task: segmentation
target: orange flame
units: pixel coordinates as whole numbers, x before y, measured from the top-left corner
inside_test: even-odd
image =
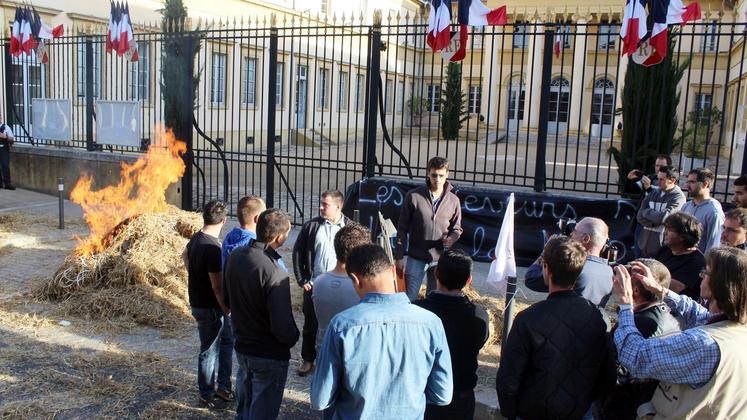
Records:
[[[165,193],[168,186],[178,181],[185,171],[185,165],[181,157],[186,151],[186,143],[177,140],[172,132],[168,130],[157,135],[156,144],[165,142],[168,148],[150,147],[145,155],[132,164],[122,163],[119,183],[96,191],[91,190],[93,179],[89,174],[82,175],[71,192],[70,197],[72,201],[81,205],[84,213],[84,218],[90,229],[90,235],[79,242],[75,252],[81,255],[90,255],[105,249],[107,239],[118,224],[134,216],[146,213],[164,211],[166,207]]]

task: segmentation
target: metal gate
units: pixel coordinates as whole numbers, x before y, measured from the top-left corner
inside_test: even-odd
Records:
[[[269,205],[289,210],[297,224],[316,214],[319,195],[327,189],[343,190],[361,177],[379,175],[423,179],[427,160],[436,154],[449,158],[454,183],[616,196],[619,171],[607,149],[620,146],[622,129],[652,121],[622,121],[620,113],[628,58],[620,55],[619,16],[603,14],[590,18],[563,16],[548,24],[514,13],[508,25],[471,30],[467,55],[461,66],[465,121],[456,139],[444,140],[440,129],[448,63],[426,45],[427,22],[424,14],[321,19],[303,15],[285,15],[274,21],[262,18],[232,23],[216,22],[204,29],[167,34],[155,26],[137,35],[141,60],[134,64],[102,52],[104,36],[82,33],[55,40],[49,47],[50,61],[39,74],[36,58],[30,56],[23,70],[6,56],[0,73],[5,80],[5,108],[14,123],[19,125],[18,141],[44,146],[52,142],[32,138],[26,119],[26,102],[34,97],[73,99],[73,141],[67,146],[97,149],[93,128],[95,99],[140,101],[143,118],[143,147],[164,119],[163,74],[163,46],[169,36],[192,39],[198,52],[189,72],[199,76],[194,105],[180,110],[188,128],[179,136],[191,142],[188,171],[183,184],[184,207],[197,208],[214,197],[229,201],[232,211],[239,198],[250,193],[265,197]],[[747,71],[744,67],[745,24],[716,17],[682,28],[673,59],[687,65],[679,86],[678,133],[694,132],[693,141],[702,142],[700,162],[685,147],[674,151],[675,164],[682,167],[703,163],[717,171],[716,197],[727,199],[733,179],[743,172],[747,115],[744,111]],[[138,153],[138,148],[105,147],[115,153]]]

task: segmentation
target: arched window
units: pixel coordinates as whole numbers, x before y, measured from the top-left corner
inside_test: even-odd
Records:
[[[594,82],[591,113],[592,135],[596,136],[609,137],[611,134],[612,123],[614,116],[615,86],[613,82],[606,78],[600,78]]]
[[[509,131],[517,131],[520,123],[524,118],[525,99],[526,87],[525,81],[522,77],[517,75],[511,79],[508,89],[508,111]]]
[[[608,79],[604,78],[599,78],[601,79],[597,79],[594,83],[594,88],[597,89],[614,89],[614,83],[612,82]]]
[[[569,117],[570,87],[570,82],[564,77],[560,76],[551,80],[550,86],[549,109],[548,122],[549,120],[549,133],[561,133],[566,131],[566,127]]]
[[[551,80],[550,86],[552,87],[556,87],[569,88],[570,86],[570,82],[565,78],[561,76],[555,78]]]

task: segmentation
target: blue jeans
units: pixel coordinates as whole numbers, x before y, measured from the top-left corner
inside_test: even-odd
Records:
[[[260,420],[277,419],[282,401],[289,365],[289,360],[281,360],[269,359],[251,356],[236,352],[239,368],[237,376],[237,414],[236,419],[240,420],[247,419],[256,419]]]
[[[405,266],[405,275],[406,291],[408,298],[412,301],[417,300],[419,291],[423,280],[423,276],[427,274],[426,294],[437,288],[434,271],[436,264],[408,257]]]
[[[230,317],[225,315],[221,309],[201,308],[192,308],[192,315],[196,319],[200,341],[200,352],[198,358],[198,387],[201,398],[208,400],[214,398],[215,390],[216,364],[217,362],[217,376],[218,390],[225,391],[231,391],[231,377],[234,340]]]

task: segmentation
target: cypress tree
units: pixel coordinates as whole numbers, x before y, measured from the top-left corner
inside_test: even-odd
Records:
[[[193,65],[194,59],[199,50],[199,40],[196,39],[193,59],[189,61],[184,57],[188,35],[186,26],[187,10],[182,0],[163,0],[164,8],[160,10],[162,16],[161,27],[163,34],[161,69],[161,79],[160,84],[164,102],[163,118],[166,128],[172,129],[177,136],[192,127],[181,127],[179,118],[183,103],[187,100],[188,91],[184,89],[184,77],[187,73],[188,65]],[[200,77],[196,73],[192,83],[194,93],[192,107],[195,108],[196,92]]]
[[[442,135],[445,140],[456,140],[463,123],[466,119],[466,109],[465,111],[466,95],[462,92],[461,85],[461,71],[462,67],[460,63],[450,62],[447,68],[447,72],[446,85],[441,96],[441,125]]]
[[[675,134],[678,126],[677,107],[680,101],[680,92],[676,89],[690,63],[689,58],[681,62],[675,61],[674,52],[678,30],[670,27],[668,42],[668,54],[661,63],[648,67],[635,63],[632,59],[628,62],[622,94],[622,106],[623,126],[621,144],[619,149],[613,146],[609,150],[618,167],[620,192],[629,171],[634,169],[651,170],[657,155],[662,153],[671,154],[675,143]]]

